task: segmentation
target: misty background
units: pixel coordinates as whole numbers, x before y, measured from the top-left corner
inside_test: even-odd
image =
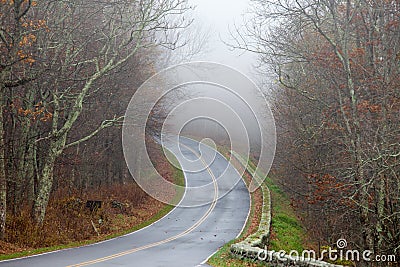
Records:
[[[237,36],[236,29],[240,27],[249,15],[250,0],[231,1],[225,0],[220,1],[204,0],[190,0],[189,4],[193,7],[191,14],[193,20],[190,26],[182,32],[182,38],[190,43],[173,53],[182,55],[183,61],[210,61],[226,65],[239,71],[251,79],[257,79],[255,67],[257,60],[256,54],[244,50],[234,49],[235,41],[234,36]],[[261,142],[260,129],[253,112],[261,114],[264,110],[251,110],[245,102],[234,94],[217,86],[201,84],[186,86],[178,89],[186,101],[201,97],[204,101],[193,101],[185,107],[179,107],[183,117],[192,114],[197,114],[196,118],[181,125],[174,125],[182,128],[180,134],[201,138],[211,138],[219,144],[230,145],[232,135],[236,135],[239,131],[229,134],[225,128],[227,124],[237,123],[237,128],[244,126],[248,136],[241,136],[241,139],[248,139],[255,155],[259,155]],[[225,112],[223,107],[219,107],[204,98],[215,99],[229,106],[237,114],[229,114]],[[181,103],[182,98],[177,98],[175,94],[171,94],[168,101],[169,111]],[[208,114],[226,113],[220,122],[211,116],[198,116],[206,109]],[[182,119],[175,113],[176,122],[182,123]],[[239,116],[240,122],[235,121],[235,116]],[[228,79],[235,79],[235,77],[224,77]],[[261,95],[254,94],[255,98]]]

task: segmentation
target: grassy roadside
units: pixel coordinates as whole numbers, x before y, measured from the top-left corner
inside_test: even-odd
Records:
[[[26,250],[14,253],[8,254],[4,254],[0,255],[0,261],[5,260],[23,257],[35,255],[54,251],[88,245],[118,237],[138,230],[148,226],[153,223],[160,219],[169,213],[174,207],[173,205],[168,205],[166,204],[154,215],[149,219],[136,225],[133,227],[104,236],[97,237],[92,239],[76,242],[71,242],[66,244]],[[185,180],[184,175],[182,171],[171,166],[173,169],[173,177],[174,183],[181,186],[185,187]],[[173,203],[178,203],[184,193],[180,191],[175,194],[174,198]],[[173,156],[171,152],[167,151],[165,152],[169,153],[170,158],[178,164],[177,166],[179,166],[177,159]]]
[[[268,177],[264,180],[271,192],[272,206],[272,221],[270,241],[268,249],[277,251],[281,250],[289,251],[293,249],[295,250],[302,251],[306,235],[293,209],[290,205],[290,201],[286,195],[274,182],[271,178]],[[245,229],[239,238],[231,241],[222,247],[209,259],[208,264],[215,267],[224,267],[228,266],[232,267],[247,266],[255,267],[256,266],[266,266],[266,263],[254,262],[246,259],[244,260],[237,259],[230,254],[230,245],[241,240],[246,236],[252,233],[248,231],[248,225],[252,218],[257,217],[257,212],[261,212],[261,209],[257,208],[258,203],[255,203],[252,196],[251,208],[249,220],[247,221]],[[255,165],[250,160],[249,164],[249,168],[255,170]],[[249,178],[244,177],[245,180]]]
[[[294,210],[290,204],[290,201],[285,192],[278,187],[271,177],[267,177],[264,182],[268,187],[270,189],[272,202],[272,214],[271,235],[268,249],[277,251],[284,250],[288,252],[291,250],[303,251],[305,242],[306,234]],[[256,167],[252,161],[249,161],[249,166],[254,170]]]
[[[271,233],[269,245],[269,250],[276,250],[274,251],[284,250],[288,252],[291,250],[303,251],[306,237],[306,233],[295,213],[286,194],[274,183],[272,179],[268,177],[265,181],[271,192],[272,206],[272,218]]]

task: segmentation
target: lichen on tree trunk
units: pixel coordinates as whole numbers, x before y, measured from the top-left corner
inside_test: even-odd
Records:
[[[32,216],[34,220],[37,225],[41,225],[44,221],[46,210],[50,195],[53,183],[53,174],[54,166],[58,156],[60,155],[65,144],[66,139],[66,135],[56,140],[52,140],[50,146],[49,152],[46,158],[43,169],[41,173],[39,182],[37,192],[33,206],[32,212]]]
[[[4,138],[3,111],[4,99],[3,91],[4,87],[0,85],[0,240],[4,239],[5,233],[6,222],[7,200],[7,188],[5,170],[5,156],[4,149],[5,145]],[[4,80],[2,76],[0,82]]]

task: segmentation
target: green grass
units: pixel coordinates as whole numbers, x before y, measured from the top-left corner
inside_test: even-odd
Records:
[[[175,166],[180,166],[179,162],[175,156],[167,149],[165,147],[165,150],[164,150],[167,155],[167,159],[171,160],[172,167],[174,168],[174,184],[181,186],[176,189],[176,190],[174,198],[171,201],[171,205],[172,203],[174,207],[175,206],[179,203],[183,196],[185,191],[185,178],[183,173],[181,169],[176,168]]]
[[[268,178],[266,180],[267,185],[270,189],[272,201],[272,229],[273,235],[270,240],[269,249],[277,251],[284,250],[288,252],[291,250],[297,250],[298,252],[302,252],[304,248],[303,245],[306,234],[304,229],[300,223],[293,209],[290,205],[290,201],[284,192],[274,183],[272,179]]]
[[[132,228],[113,234],[107,236],[101,239],[80,241],[81,242],[73,242],[66,244],[36,249],[19,252],[11,254],[0,255],[0,261],[5,260],[23,257],[40,254],[53,251],[64,249],[77,247],[96,243],[97,242],[107,240],[114,238],[136,231],[145,227],[157,221],[169,213],[175,206],[171,205],[165,205],[161,210],[148,220],[137,225]],[[174,180],[175,184],[180,185],[184,187],[185,183],[184,175],[182,171],[174,167]],[[183,193],[180,192],[174,196],[179,199],[182,197]],[[175,164],[177,162],[179,167],[179,163],[175,157],[171,154],[171,159],[175,160]],[[168,150],[167,153],[170,153]]]

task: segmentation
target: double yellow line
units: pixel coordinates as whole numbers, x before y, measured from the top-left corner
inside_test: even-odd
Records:
[[[85,262],[73,265],[67,266],[68,267],[77,267],[86,266],[110,260],[130,254],[143,250],[161,245],[177,239],[186,235],[191,232],[204,222],[211,213],[215,207],[217,202],[218,196],[218,189],[217,180],[215,176],[207,165],[203,158],[194,150],[186,145],[180,144],[185,147],[191,151],[200,159],[212,178],[214,187],[214,195],[212,203],[206,213],[194,224],[189,228],[183,232],[179,234],[163,240],[153,243],[114,254],[108,256]]]

